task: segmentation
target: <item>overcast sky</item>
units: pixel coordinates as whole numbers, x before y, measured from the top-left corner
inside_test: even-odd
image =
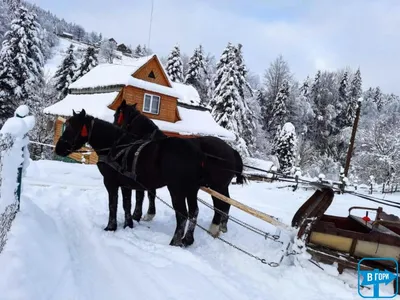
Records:
[[[317,69],[334,70],[348,66],[354,69],[360,67],[363,80],[363,89],[379,85],[384,92],[400,94],[400,0],[251,0],[154,0],[154,8],[150,48],[161,56],[166,56],[177,42],[183,52],[191,55],[194,48],[201,43],[205,51],[214,53],[217,59],[228,42],[242,43],[246,65],[251,71],[261,75],[271,62],[281,53],[289,63],[292,71],[298,80],[303,81],[307,75],[314,76]],[[149,31],[151,0],[29,0],[45,9],[49,10],[68,21],[83,25],[86,30],[102,32],[103,36],[114,37],[117,42],[134,45],[147,43]]]

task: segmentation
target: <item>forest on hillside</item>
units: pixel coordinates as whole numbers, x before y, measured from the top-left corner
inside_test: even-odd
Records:
[[[328,179],[337,179],[344,164],[357,107],[361,105],[360,119],[349,177],[352,182],[366,183],[372,181],[379,183],[397,183],[400,157],[399,148],[400,98],[396,95],[383,93],[379,86],[365,87],[362,83],[362,66],[355,70],[344,66],[334,72],[321,70],[304,78],[295,78],[288,62],[279,53],[274,61],[265,63],[265,73],[259,77],[246,67],[244,53],[252,51],[241,44],[233,44],[227,41],[226,47],[217,54],[207,52],[201,44],[191,53],[182,53],[178,45],[171,45],[170,55],[160,58],[172,80],[192,85],[198,90],[203,105],[208,107],[217,123],[235,133],[237,138],[233,145],[245,156],[267,159],[277,156],[282,171],[289,173],[299,169],[304,175],[317,176],[322,172]],[[68,86],[98,64],[117,60],[121,53],[117,51],[117,45],[99,33],[86,31],[82,26],[68,22],[27,2],[16,0],[0,0],[0,125],[13,114],[15,108],[22,103],[28,104],[37,118],[37,124],[30,137],[33,141],[52,143],[53,136],[52,129],[47,126],[50,117],[43,114],[43,108],[63,99],[68,91]],[[59,44],[59,34],[65,32],[72,34],[75,40],[88,45],[84,53],[77,52],[73,44],[65,52],[65,57],[52,78],[43,72],[46,62],[54,55],[52,50]],[[51,158],[51,152],[45,147],[30,145],[33,159]],[[140,44],[133,48],[127,44],[128,54],[137,57],[151,54],[152,50]]]

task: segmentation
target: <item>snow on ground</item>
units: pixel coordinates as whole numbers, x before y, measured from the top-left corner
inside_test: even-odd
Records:
[[[49,161],[38,161],[30,164],[27,175],[24,179],[21,207],[8,236],[9,240],[0,257],[0,300],[21,299],[83,299],[207,299],[273,300],[296,299],[360,299],[357,290],[357,274],[350,270],[338,276],[334,266],[323,271],[299,256],[299,260],[304,267],[291,263],[293,257],[286,258],[280,267],[272,268],[253,259],[203,232],[200,228],[196,228],[194,245],[185,249],[172,247],[168,245],[175,227],[175,216],[171,209],[157,200],[157,214],[152,222],[136,224],[135,229],[123,229],[123,212],[120,200],[118,215],[118,229],[115,233],[103,231],[108,219],[107,194],[96,166]],[[286,188],[277,188],[277,184],[252,182],[243,186],[231,185],[231,197],[255,208],[280,218],[283,222],[290,224],[293,214],[313,192],[301,190],[294,192]],[[223,237],[252,253],[268,260],[279,261],[281,246],[249,231],[230,221],[228,225],[229,230]],[[350,205],[376,206],[349,195],[337,195],[327,213],[345,215]],[[275,227],[231,207],[231,215],[271,233],[276,233]],[[208,227],[212,217],[212,211],[200,203],[199,224]],[[167,188],[157,190],[158,196],[170,201]],[[211,203],[208,195],[200,192],[199,196]],[[384,290],[390,295],[392,286],[388,285]],[[387,212],[398,213],[396,209],[387,207]],[[287,240],[287,236],[282,229],[282,239]],[[143,206],[146,212],[148,202]]]

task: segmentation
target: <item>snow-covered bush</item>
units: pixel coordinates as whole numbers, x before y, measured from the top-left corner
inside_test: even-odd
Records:
[[[24,175],[29,164],[30,159],[28,149],[29,140],[27,134],[34,126],[35,121],[33,116],[28,116],[29,110],[26,105],[22,105],[15,111],[14,116],[6,121],[0,131],[0,253],[6,242],[6,237],[12,222],[19,208],[19,193],[21,190],[20,179]]]

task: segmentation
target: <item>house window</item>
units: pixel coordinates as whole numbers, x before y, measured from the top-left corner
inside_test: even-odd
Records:
[[[143,113],[144,112],[145,112],[153,114],[159,114],[160,98],[159,96],[149,94],[145,94],[144,97]]]

